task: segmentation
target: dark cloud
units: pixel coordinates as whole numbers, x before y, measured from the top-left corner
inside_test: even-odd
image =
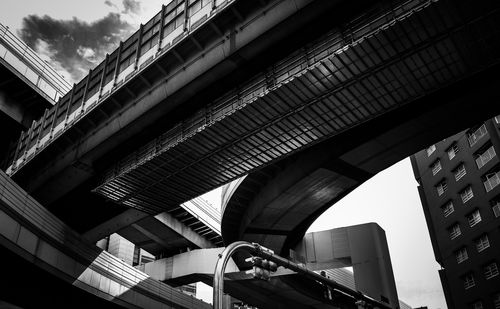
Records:
[[[139,1],[131,0],[123,0],[122,3],[124,8],[123,13],[126,14],[139,14],[141,9],[141,5]]]
[[[115,13],[111,13],[103,18],[91,23],[84,22],[76,18],[69,20],[58,20],[46,15],[42,17],[35,15],[29,15],[23,19],[23,26],[19,33],[21,37],[28,45],[39,53],[50,58],[50,60],[55,67],[67,71],[73,81],[78,81],[85,76],[89,69],[95,67],[98,63],[104,59],[106,53],[115,49],[118,45],[119,41],[128,37],[134,29],[129,23],[120,19],[120,15]]]

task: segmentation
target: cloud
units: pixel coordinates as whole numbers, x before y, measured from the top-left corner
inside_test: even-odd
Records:
[[[133,14],[137,15],[140,13],[141,9],[141,5],[139,1],[131,0],[123,0],[122,2],[124,9],[122,12],[122,13],[127,14]]]
[[[109,13],[108,15],[91,23],[85,22],[76,18],[69,20],[58,20],[46,15],[41,17],[36,15],[29,15],[23,19],[23,26],[19,33],[22,39],[32,48],[40,54],[57,69],[66,71],[61,74],[71,77],[69,81],[76,82],[85,76],[89,69],[95,67],[98,63],[104,59],[106,53],[112,52],[118,45],[119,41],[126,39],[135,28],[127,22],[121,19],[119,14],[115,13]]]
[[[104,4],[112,8],[114,8],[118,9],[117,5],[112,2],[113,1],[107,0],[103,2],[105,3]]]

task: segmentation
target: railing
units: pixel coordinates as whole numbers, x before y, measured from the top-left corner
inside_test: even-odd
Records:
[[[500,184],[500,172],[496,172],[496,173],[486,175],[486,179],[483,183],[487,193],[488,192],[489,192],[499,184]]]
[[[199,197],[182,204],[181,207],[190,213],[216,233],[220,235],[221,213],[214,208],[209,202],[200,197]]]
[[[486,249],[490,247],[488,236],[485,234],[475,241],[477,250],[479,252],[481,252]]]
[[[480,214],[478,210],[477,210],[468,216],[468,218],[469,226],[472,227],[481,222],[481,218]]]
[[[495,150],[494,150],[493,146],[491,146],[483,153],[478,156],[475,160],[479,170],[482,167],[492,159],[496,154]]]
[[[22,75],[37,88],[43,92],[54,103],[71,89],[71,84],[61,76],[35,52],[20,39],[16,36],[6,27],[0,24],[0,58],[5,61]]]
[[[445,182],[443,182],[439,184],[436,187],[436,188],[438,196],[441,196],[447,189],[447,183]]]
[[[466,248],[463,248],[456,252],[456,259],[458,264],[459,264],[467,260],[468,258],[468,254]]]
[[[435,162],[432,166],[432,171],[433,175],[436,175],[442,168],[440,161],[439,160]]]
[[[466,176],[466,170],[464,165],[463,164],[456,169],[454,174],[455,178],[456,181],[460,180],[465,174]]]
[[[211,21],[212,18],[236,0],[203,0],[189,1],[189,5],[183,0],[174,0],[167,5],[162,6],[162,10],[123,43],[100,64],[96,68],[97,73],[90,71],[88,76],[75,86],[43,117],[34,123],[28,131],[22,133],[12,164],[7,170],[7,174],[11,175],[21,166],[25,164],[38,152],[44,148],[71,126],[75,122],[97,106],[127,81],[152,63],[154,59],[168,51],[185,37],[190,32]],[[196,10],[191,9],[196,6]]]
[[[27,137],[36,139],[36,133],[31,129],[23,134],[20,140],[14,161],[7,171],[8,174],[12,174],[46,146],[51,143],[53,139],[69,128],[75,119],[79,119],[102,102],[121,86],[123,82],[139,72],[145,67],[151,65],[151,57],[155,58],[169,50],[185,37],[191,31],[211,21],[213,17],[230,6],[236,0],[227,0],[203,1],[202,9],[190,17],[184,14],[188,19],[184,20],[185,27],[178,27],[176,21],[179,16],[171,20],[166,20],[176,8],[181,7],[183,2],[179,0],[175,0],[162,7],[162,11],[138,31],[148,32],[147,25],[153,21],[153,29],[158,23],[165,26],[159,30],[160,40],[149,48],[157,50],[151,56],[149,51],[138,49],[135,59],[135,64],[133,71],[124,77],[120,70],[121,65],[116,65],[108,70],[106,60],[97,67],[104,65],[105,76],[98,88],[90,98],[82,101],[81,106],[61,121],[57,122],[55,128],[50,129],[50,133],[38,138],[41,142],[32,141],[29,151],[25,149],[27,143],[22,139]],[[204,108],[202,118],[199,112],[192,118],[178,124],[161,137],[164,150],[194,134],[210,123],[216,122],[239,109],[246,104],[258,98],[268,85],[268,81],[264,77],[258,80],[254,80],[242,86],[239,93],[230,93],[211,104],[210,108]],[[419,0],[415,1],[408,1],[393,10],[373,17],[366,24],[353,26],[351,35],[354,40],[362,40],[393,23],[394,13],[399,18],[404,18],[425,7],[430,5],[430,1]],[[276,68],[275,74],[277,83],[284,83],[293,78],[292,71],[296,73],[309,70],[302,67],[303,55],[299,53],[292,55]],[[318,60],[329,57],[329,53],[322,44],[309,52],[310,57]],[[329,38],[332,47],[346,43],[344,38],[336,34]],[[129,40],[139,40],[137,33],[121,45],[137,45],[139,49],[145,44],[128,44]],[[135,153],[124,160],[133,160],[140,164],[143,159],[138,160]],[[153,155],[156,148],[156,140],[146,146],[151,147]],[[119,58],[121,52],[120,48],[109,56],[110,60],[117,53]],[[291,69],[288,67],[289,63],[298,63],[297,67]],[[128,167],[124,166],[122,170],[117,170],[116,173],[125,173]],[[144,35],[149,40],[154,40],[154,36]],[[199,18],[193,24],[189,18]],[[196,5],[196,1],[192,1],[189,7]],[[137,63],[145,63],[138,67]],[[170,24],[175,24],[171,30]],[[204,13],[207,17],[199,16]],[[172,5],[174,9],[168,9]]]
[[[470,147],[471,147],[478,142],[477,141],[481,139],[483,136],[487,134],[487,130],[484,124],[477,129],[477,130],[472,133],[469,133],[468,139]]]
[[[452,240],[461,235],[461,231],[459,226],[457,224],[455,227],[454,225],[450,231],[450,236],[451,240]]]
[[[461,192],[460,195],[463,203],[465,203],[471,199],[472,199],[474,195],[472,189],[473,188],[468,187],[468,188]]]
[[[492,205],[492,210],[494,214],[495,218],[496,218],[500,217],[500,202],[498,201],[497,200],[493,206]]]
[[[452,202],[448,202],[443,208],[443,213],[445,217],[449,216],[450,214],[454,212],[454,207]]]
[[[467,289],[474,287],[475,285],[474,277],[471,275],[469,275],[464,278],[464,288]]]

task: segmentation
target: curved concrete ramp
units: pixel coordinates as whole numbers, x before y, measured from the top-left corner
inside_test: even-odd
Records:
[[[84,241],[81,237],[39,204],[2,172],[0,172],[0,246],[2,252],[6,252],[17,259],[22,258],[30,265],[50,273],[50,282],[58,284],[49,288],[54,299],[51,307],[65,308],[70,307],[81,307],[83,303],[87,302],[97,308],[114,304],[128,308],[211,308],[210,305],[178,291],[167,285],[151,278],[144,273],[126,264],[117,258]],[[35,282],[39,290],[47,291],[43,278],[35,277],[25,277],[26,273],[19,271],[18,275],[31,282]],[[14,293],[17,299],[23,297],[29,300],[31,290],[17,290],[12,286],[8,293]],[[71,299],[71,295],[79,295],[83,298]],[[37,303],[38,299],[32,299],[31,307]],[[57,291],[69,291],[68,294],[62,294]],[[81,293],[80,289],[89,293]]]

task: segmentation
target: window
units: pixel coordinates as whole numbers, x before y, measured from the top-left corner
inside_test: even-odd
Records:
[[[467,274],[462,278],[464,283],[464,288],[467,289],[471,288],[476,285],[475,284],[474,277],[472,273],[468,273],[470,274]]]
[[[201,10],[202,6],[202,5],[201,1],[190,1],[190,5],[188,13],[189,17],[190,17],[196,13],[200,10]]]
[[[441,160],[436,160],[431,166],[432,171],[433,175],[436,175],[442,168],[440,161]]]
[[[455,143],[447,149],[448,156],[451,161],[456,155],[459,151],[458,145]]]
[[[452,240],[461,235],[461,232],[459,224],[457,224],[459,223],[455,224],[448,229],[448,231],[450,235],[450,239],[452,239]]]
[[[481,220],[480,211],[477,209],[468,215],[467,216],[467,217],[470,227],[472,227],[481,222]]]
[[[487,132],[485,125],[484,124],[479,127],[479,128],[472,132],[470,132],[468,133],[468,137],[469,143],[471,147],[479,141]]]
[[[468,259],[468,255],[467,251],[465,247],[463,247],[455,252],[457,263],[459,264],[467,260]]]
[[[495,201],[492,203],[494,203],[492,207],[492,210],[494,214],[495,218],[496,218],[500,217],[500,203],[499,201]]]
[[[497,265],[495,262],[489,264],[484,267],[484,274],[486,279],[490,279],[499,275],[499,273]]]
[[[475,240],[476,247],[478,252],[481,252],[488,248],[490,246],[488,236],[485,234],[479,238]]]
[[[449,215],[454,212],[454,207],[452,201],[447,202],[445,205],[441,207],[444,215],[444,217],[450,216]]]
[[[447,185],[446,181],[441,181],[436,187],[437,192],[438,196],[441,196],[447,189]]]
[[[497,293],[494,297],[493,304],[494,302],[494,308],[496,309],[500,309],[500,293]]]
[[[494,188],[499,184],[500,184],[500,172],[496,172],[494,173],[490,173],[485,176],[485,179],[483,183],[486,191],[487,192],[491,191]]]
[[[483,305],[481,301],[477,301],[472,304],[472,309],[483,309]]]
[[[466,176],[466,171],[465,166],[464,164],[460,164],[458,167],[453,170],[453,171],[455,178],[456,181],[460,180],[465,174]]]
[[[471,199],[474,195],[471,186],[468,186],[468,187],[461,191],[460,194],[461,198],[463,203],[465,203]]]
[[[428,157],[432,155],[436,149],[436,146],[434,145],[432,145],[426,149],[427,155]]]
[[[489,148],[482,152],[478,154],[475,160],[478,167],[478,169],[479,169],[485,165],[487,163],[494,157],[496,156],[496,153],[492,145]]]

